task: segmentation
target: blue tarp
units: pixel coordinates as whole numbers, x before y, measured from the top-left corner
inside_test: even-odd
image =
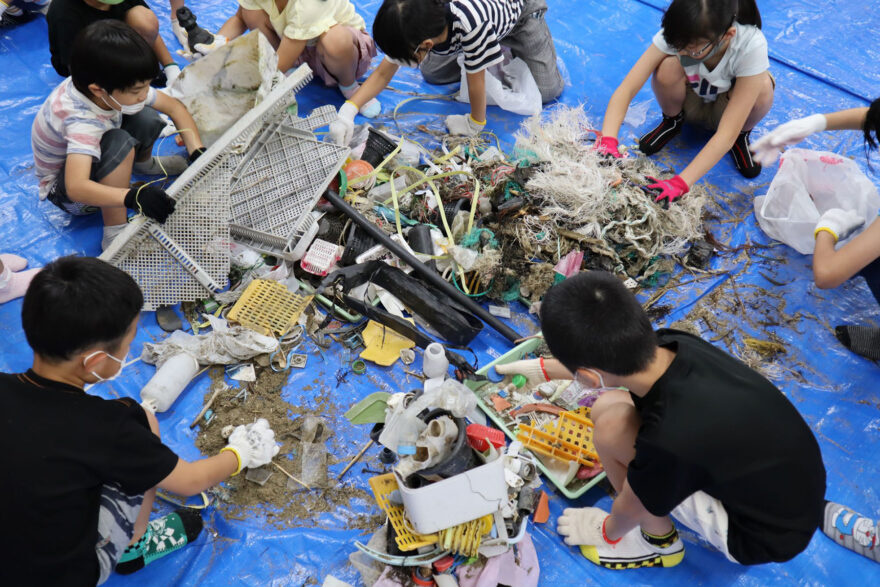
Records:
[[[813,286],[809,258],[776,246],[748,265],[739,254],[718,256],[712,267],[738,273],[737,282],[759,285],[780,293],[791,316],[799,311],[806,317],[771,329],[789,346],[776,382],[799,409],[818,437],[828,472],[828,497],[870,515],[880,515],[879,473],[875,463],[880,452],[880,372],[875,364],[846,352],[833,337],[834,324],[877,322],[877,306],[860,278],[829,292]],[[876,30],[880,29],[880,16],[872,2],[836,0],[764,0],[761,5],[777,86],[775,105],[755,134],[797,116],[866,105],[878,87]],[[38,198],[29,141],[32,120],[45,97],[60,80],[50,66],[45,20],[0,32],[0,120],[3,148],[0,160],[0,222],[3,252],[22,253],[35,267],[67,254],[96,255],[99,251],[99,218],[71,218]],[[109,584],[303,584],[314,578],[319,584],[328,573],[355,583],[356,574],[346,561],[355,539],[366,540],[361,531],[347,529],[348,516],[372,510],[370,503],[354,503],[338,512],[318,516],[316,527],[280,530],[263,519],[227,520],[210,508],[205,515],[206,531],[186,550],[152,564],[131,578],[113,577]],[[542,569],[541,584],[728,584],[763,585],[772,583],[851,584],[878,575],[876,564],[842,549],[818,532],[806,551],[788,563],[746,568],[731,564],[686,533],[687,553],[683,563],[671,570],[649,569],[620,573],[594,568],[555,534],[555,519],[564,507],[586,505],[610,506],[610,499],[595,489],[573,504],[551,489],[551,523],[532,530]],[[548,19],[568,81],[560,102],[571,105],[583,103],[598,124],[610,95],[659,27],[663,0],[622,0],[618,2],[551,0]],[[406,390],[413,384],[400,369],[369,367],[367,376],[351,376],[337,386],[335,374],[349,359],[348,352],[335,349],[321,357],[310,347],[309,369],[291,377],[282,394],[291,404],[314,407],[316,384],[339,406],[327,415],[336,433],[330,447],[344,463],[365,442],[366,428],[351,426],[339,415],[354,401],[381,387]],[[726,157],[703,180],[715,186],[729,216],[742,221],[710,220],[709,229],[728,245],[769,244],[750,211],[752,197],[765,191],[774,171],[768,168],[754,181],[743,180]],[[198,458],[193,432],[186,425],[199,410],[209,382],[203,377],[160,420],[164,440],[184,458]],[[0,370],[23,371],[32,359],[20,326],[20,300],[0,306]],[[655,325],[670,325],[727,278],[700,281],[668,296],[676,308]],[[805,142],[807,147],[839,151],[864,164],[865,154],[858,133],[824,133]],[[136,396],[154,368],[137,363],[120,380],[92,389],[103,396]],[[707,138],[704,132],[687,131],[659,157],[665,164],[682,169]],[[216,30],[236,8],[234,1],[194,0],[190,5],[203,25]],[[633,102],[647,105],[647,120],[622,130],[621,139],[631,143],[660,116],[648,87]],[[300,113],[326,103],[341,104],[339,93],[312,84],[300,93]],[[488,329],[474,342],[481,364],[509,348],[508,342]],[[489,108],[489,125],[509,147],[520,118]],[[403,92],[446,93],[453,89],[425,85],[415,71],[402,72],[392,84]],[[467,106],[427,101],[404,105],[402,112],[466,112]],[[145,312],[133,350],[162,335],[152,313]],[[177,48],[168,24],[168,5],[152,1],[169,48]],[[380,98],[386,113],[407,95],[388,91]],[[355,467],[346,481],[366,490],[368,476]],[[357,5],[369,24],[380,2],[370,0]],[[524,333],[536,327],[522,314],[512,321]],[[426,117],[402,117],[406,131]],[[441,118],[432,118],[428,126],[442,128]],[[731,340],[723,338],[715,343],[726,349]],[[755,317],[768,308],[754,307]],[[765,276],[786,285],[773,286]],[[392,125],[388,116],[376,122]]]

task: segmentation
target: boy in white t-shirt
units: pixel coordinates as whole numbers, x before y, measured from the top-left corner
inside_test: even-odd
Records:
[[[683,195],[729,151],[738,171],[747,178],[755,178],[762,169],[749,153],[749,132],[766,114],[772,105],[775,85],[770,73],[766,39],[760,29],[761,18],[754,0],[674,0],[665,13],[662,22],[663,28],[654,36],[652,44],[632,68],[609,101],[597,149],[611,157],[620,157],[617,135],[631,101],[650,76],[652,87],[664,117],[658,126],[640,138],[639,149],[648,156],[654,154],[680,133],[684,121],[716,131],[707,144],[681,173],[663,181],[654,180],[647,187],[655,193],[657,201],[672,201]]]

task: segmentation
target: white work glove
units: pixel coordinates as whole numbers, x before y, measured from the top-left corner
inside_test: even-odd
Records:
[[[358,111],[357,105],[347,100],[339,109],[336,120],[329,125],[329,129],[328,136],[333,143],[342,146],[348,146],[352,138],[354,127],[354,118]]]
[[[164,67],[164,72],[166,76],[166,88],[171,88],[181,73],[180,67],[175,64],[169,64]]]
[[[544,357],[541,358],[516,361],[505,364],[499,364],[495,366],[496,372],[502,375],[511,375],[520,374],[526,377],[530,385],[533,386],[549,381],[546,375],[543,365]]]
[[[814,230],[814,236],[818,236],[819,232],[825,231],[831,234],[837,242],[846,238],[850,235],[858,228],[864,224],[864,218],[860,217],[857,213],[837,208],[826,211],[820,218]]]
[[[171,25],[174,36],[175,36],[180,44],[185,50],[188,49],[188,36],[186,31],[179,23],[177,19],[171,19]]]
[[[195,51],[190,51],[189,49],[188,42],[183,44],[184,50],[178,50],[177,53],[190,61],[197,60],[226,45],[228,41],[225,36],[214,34],[214,40],[211,44],[197,43],[195,46]]]
[[[239,471],[251,467],[258,467],[269,463],[274,456],[278,454],[280,448],[275,441],[275,434],[271,429],[267,420],[260,418],[255,423],[237,426],[229,437],[226,449],[231,449],[239,456]]]
[[[583,508],[566,508],[557,521],[557,532],[564,538],[564,542],[569,546],[580,545],[600,545],[605,543],[602,532],[602,525],[609,514],[600,508],[591,507]]]
[[[481,132],[484,129],[486,122],[481,123],[473,119],[472,115],[468,114],[466,115],[450,115],[446,117],[445,122],[449,133],[453,135],[474,136]]]
[[[779,126],[751,144],[751,149],[755,156],[754,159],[763,166],[768,166],[775,162],[783,148],[797,143],[811,135],[825,130],[827,126],[827,120],[823,114],[815,114],[807,117],[790,121]]]

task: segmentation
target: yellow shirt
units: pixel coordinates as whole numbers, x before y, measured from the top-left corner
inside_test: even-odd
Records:
[[[284,36],[294,40],[313,41],[333,26],[339,24],[365,31],[365,23],[362,17],[356,13],[354,5],[348,0],[288,0],[284,10],[279,12],[275,0],[239,0],[240,7],[249,10],[262,10],[267,14],[272,25],[279,37]]]

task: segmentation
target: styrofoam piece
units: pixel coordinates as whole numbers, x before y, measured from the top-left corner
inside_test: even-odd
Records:
[[[257,129],[280,116],[295,99],[295,92],[310,81],[313,72],[304,64],[283,81],[257,106],[240,119],[198,158],[165,192],[178,202],[175,211],[162,226],[143,215],[135,217],[99,258],[130,274],[143,290],[145,302],[144,309],[153,310],[160,306],[201,299],[227,287],[230,264],[230,178],[244,156],[230,148],[244,137],[252,136]]]
[[[300,262],[301,268],[305,271],[320,276],[326,276],[336,264],[340,257],[340,248],[339,246],[321,239],[315,239]]]
[[[428,534],[477,519],[500,509],[507,498],[507,486],[504,479],[504,458],[499,458],[494,461],[432,484],[416,489],[408,489],[395,471],[408,520],[415,531],[421,534]]]

